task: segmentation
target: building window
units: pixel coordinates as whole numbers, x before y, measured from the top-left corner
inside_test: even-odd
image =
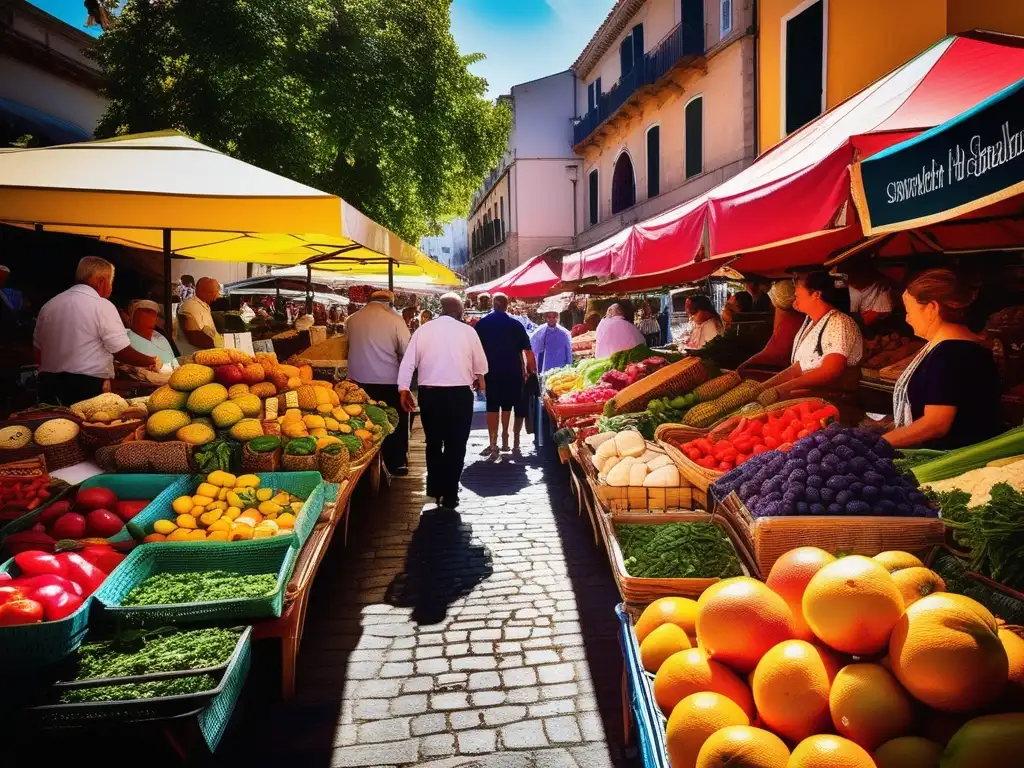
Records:
[[[809,0],[796,8],[782,20],[782,133],[787,136],[823,113],[825,105],[825,59],[827,47],[827,17],[826,0]]]
[[[703,96],[696,96],[685,105],[684,112],[684,174],[687,179],[703,173]]]
[[[588,214],[588,221],[590,226],[594,226],[598,223],[599,213],[599,173],[597,169],[593,169],[588,176],[588,203],[589,209]]]
[[[505,230],[505,213],[504,200],[503,195],[500,199],[500,220],[502,223],[502,229]]]
[[[644,53],[643,24],[634,27],[629,35],[624,38],[620,45],[620,54],[621,76],[623,78],[632,73],[634,69],[642,63]]]
[[[647,195],[649,199],[660,195],[660,126],[652,126],[647,133]]]
[[[696,54],[703,53],[705,46],[705,24],[704,19],[705,9],[704,4],[705,0],[682,0],[683,54]]]
[[[505,260],[500,258],[499,263],[499,275],[504,275],[505,273]]]
[[[720,37],[724,38],[732,31],[733,23],[733,17],[732,0],[720,0]]]
[[[633,206],[636,201],[635,178],[633,166],[630,156],[627,152],[622,152],[615,164],[612,182],[612,213],[615,214]]]
[[[593,82],[588,85],[588,96],[587,111],[596,111],[601,95],[601,78],[597,77]]]

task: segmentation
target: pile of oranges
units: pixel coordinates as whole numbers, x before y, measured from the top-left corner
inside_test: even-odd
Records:
[[[887,551],[873,558],[854,556],[838,558],[811,546],[790,551],[776,562],[765,584],[745,576],[720,581],[705,591],[698,601],[672,597],[659,599],[646,608],[635,625],[644,667],[654,674],[654,699],[668,718],[666,738],[671,768],[937,768],[991,768],[1024,764],[1024,641],[973,599],[946,592],[942,579],[909,553]]]

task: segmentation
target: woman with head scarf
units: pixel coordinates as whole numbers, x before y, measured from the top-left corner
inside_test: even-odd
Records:
[[[803,321],[803,316],[792,309],[795,296],[795,287],[792,279],[777,280],[767,293],[774,308],[773,333],[762,351],[754,355],[736,369],[742,376],[748,368],[756,367],[775,368],[781,369],[789,365],[793,343]]]

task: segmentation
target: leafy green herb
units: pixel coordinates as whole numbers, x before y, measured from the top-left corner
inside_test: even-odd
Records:
[[[233,462],[233,450],[229,441],[221,439],[213,441],[196,449],[194,453],[194,458],[201,474],[207,474],[216,470],[231,471]]]
[[[219,628],[211,628],[177,632],[135,632],[123,634],[111,640],[83,645],[78,652],[78,680],[135,676],[157,672],[182,671],[216,666],[227,661],[236,647],[239,636],[238,632]]]
[[[897,452],[897,456],[893,461],[894,466],[902,473],[909,472],[916,467],[920,466],[944,455],[947,452],[930,449],[902,449]]]
[[[971,495],[959,490],[938,495],[944,523],[953,530],[955,541],[970,553],[970,565],[973,570],[1015,590],[1024,591],[1024,495],[1006,483],[998,483],[990,490],[991,498],[986,504],[967,509]]]
[[[635,577],[654,578],[725,578],[742,575],[742,570],[734,548],[724,531],[713,523],[676,523],[640,525],[623,524],[614,526],[628,574]]]
[[[73,703],[146,699],[199,693],[216,688],[217,682],[211,675],[202,675],[125,685],[70,689],[64,692],[61,697],[61,703]]]
[[[151,576],[131,590],[122,601],[122,606],[150,606],[260,597],[272,594],[276,588],[277,578],[276,574],[242,574],[219,571],[201,571],[177,573],[158,573]]]

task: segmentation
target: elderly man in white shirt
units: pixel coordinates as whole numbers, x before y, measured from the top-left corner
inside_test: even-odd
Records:
[[[487,360],[479,337],[474,328],[462,321],[464,309],[461,299],[456,294],[447,294],[441,298],[441,315],[418,329],[412,336],[399,370],[398,384],[402,406],[408,413],[416,408],[410,389],[413,372],[418,371],[418,394],[421,417],[426,439],[427,495],[435,499],[439,507],[454,509],[458,506],[459,485],[472,424],[474,397],[472,388],[475,383],[481,391],[485,388],[484,377],[488,370]]]
[[[99,395],[103,390],[105,381],[114,378],[114,359],[138,367],[159,370],[161,364],[158,358],[141,353],[131,347],[128,333],[115,306],[109,300],[114,280],[114,265],[98,257],[86,257],[80,260],[76,272],[76,284],[44,304],[39,313],[34,334],[35,353],[39,364],[39,398],[41,402],[66,406]]]
[[[409,415],[401,405],[398,386],[399,367],[410,340],[410,332],[404,320],[391,307],[395,297],[390,291],[381,290],[373,292],[367,305],[349,317],[346,324],[348,340],[348,377],[359,384],[373,399],[383,401],[399,410],[399,421],[396,431],[384,440],[382,454],[385,465],[392,475],[403,476],[408,475]]]
[[[617,302],[611,305],[596,329],[595,358],[606,358],[617,352],[630,349],[646,342],[640,330],[624,316],[624,310],[622,304]]]

